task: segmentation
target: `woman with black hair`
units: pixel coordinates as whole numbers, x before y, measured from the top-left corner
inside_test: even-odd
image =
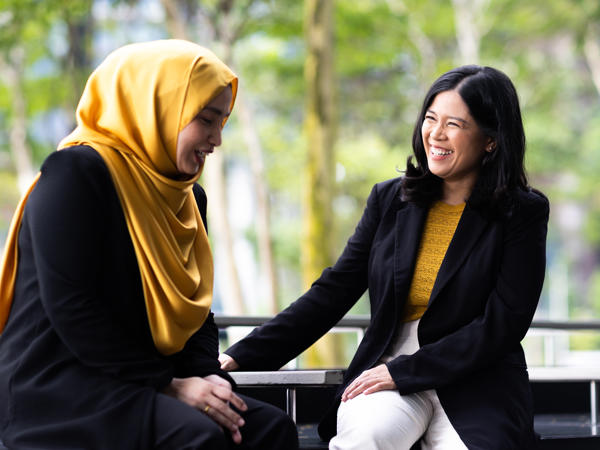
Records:
[[[368,288],[372,321],[348,369],[335,401],[319,426],[321,437],[330,440],[330,449],[408,449],[419,441],[422,449],[534,449],[533,408],[524,354],[520,343],[528,329],[537,305],[545,274],[545,249],[549,204],[543,194],[529,187],[523,166],[525,139],[516,89],[506,75],[491,67],[465,66],[447,72],[434,82],[425,98],[413,135],[414,165],[410,157],[404,176],[377,184],[370,194],[364,214],[338,261],[324,272],[306,293],[277,316],[225,351],[220,358],[224,370],[277,369],[300,353],[336,324]]]

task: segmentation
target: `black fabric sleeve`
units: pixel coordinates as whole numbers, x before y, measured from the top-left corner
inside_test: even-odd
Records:
[[[521,205],[507,224],[496,285],[490,294],[483,313],[465,326],[435,342],[424,345],[413,355],[402,355],[388,362],[387,366],[401,395],[449,385],[465,375],[497,363],[519,344],[527,332],[536,309],[543,282],[545,270],[545,250],[549,207],[547,198],[531,193],[529,199]]]
[[[101,158],[95,151],[63,150],[52,154],[43,165],[41,177],[29,199],[26,207],[31,230],[33,252],[40,290],[41,302],[53,328],[64,344],[83,365],[122,380],[159,388],[167,385],[172,376],[171,365],[152,348],[129,334],[127,329],[116,325],[108,307],[111,299],[102,297],[98,285],[103,262],[102,255],[106,240],[110,239],[105,228],[106,215],[111,214],[108,197],[114,188],[106,167]]]
[[[380,218],[380,209],[381,195],[379,191],[379,185],[375,185],[371,192],[363,215],[343,252],[333,267],[327,268],[306,293],[279,314],[224,352],[229,355],[240,365],[240,370],[276,370],[301,353],[336,324],[368,288],[368,263],[371,246]]]
[[[214,321],[213,313],[211,312],[203,325],[187,342],[183,350],[169,357],[175,368],[174,376],[182,378],[187,377],[198,376],[202,377],[207,375],[216,374],[226,379],[235,387],[235,383],[228,373],[220,369],[220,364],[218,360],[218,329]]]

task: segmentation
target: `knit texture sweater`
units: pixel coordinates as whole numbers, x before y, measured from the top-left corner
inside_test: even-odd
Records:
[[[419,247],[413,276],[406,305],[403,312],[402,321],[406,322],[416,320],[422,317],[427,307],[432,290],[440,267],[466,204],[451,205],[438,201],[433,204],[428,213]]]

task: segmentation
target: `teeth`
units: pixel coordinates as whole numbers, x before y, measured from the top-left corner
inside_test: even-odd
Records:
[[[444,150],[433,148],[432,147],[431,152],[434,154],[440,156],[445,156],[450,154],[454,152],[450,150]]]

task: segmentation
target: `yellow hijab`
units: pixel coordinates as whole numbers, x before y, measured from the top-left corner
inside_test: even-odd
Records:
[[[190,42],[178,40],[165,40],[125,46],[110,54],[90,76],[77,109],[77,128],[61,141],[58,148],[86,144],[97,150],[104,160],[113,179],[124,213],[139,265],[150,327],[156,348],[166,356],[182,349],[189,337],[201,327],[208,315],[212,299],[213,275],[212,255],[206,233],[192,190],[193,185],[200,175],[183,181],[177,179],[176,148],[178,134],[202,109],[228,85],[232,87],[232,108],[237,90],[237,76],[210,51]],[[25,202],[37,179],[18,206],[10,229],[0,276],[0,333],[6,323],[11,305],[17,268],[17,237]]]

